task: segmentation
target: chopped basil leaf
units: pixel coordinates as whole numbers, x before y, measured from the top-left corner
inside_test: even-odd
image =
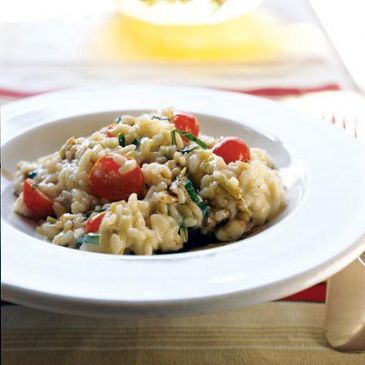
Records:
[[[102,212],[109,208],[110,206],[110,204],[106,204],[101,207],[95,208],[94,211],[97,212]]]
[[[114,122],[116,123],[120,123],[122,121],[122,117],[120,116],[116,118],[115,118]]]
[[[46,220],[47,222],[53,224],[57,223],[57,219],[53,218],[55,217],[48,216]]]
[[[121,147],[125,147],[126,146],[125,135],[121,133],[121,134],[118,135],[118,138],[119,144]]]
[[[202,201],[202,199],[196,192],[192,183],[188,178],[184,182],[184,186],[190,197],[193,202],[198,205],[198,206],[201,210],[205,219],[206,218],[210,215],[210,210],[208,205]]]
[[[183,148],[180,152],[184,153],[188,153],[193,151],[194,150],[198,148],[198,146],[192,146],[194,147],[187,146]]]
[[[199,204],[201,201],[194,188],[192,182],[188,179],[187,178],[184,182],[184,186],[189,195],[191,199],[194,203]]]
[[[84,215],[87,219],[88,218],[94,213],[98,213],[103,212],[107,209],[109,208],[110,204],[105,204],[104,206],[95,208],[94,210],[84,213]]]
[[[100,238],[100,234],[96,234],[90,233],[85,236],[84,243],[95,244],[99,244]]]
[[[205,149],[209,148],[208,147],[203,141],[196,137],[192,134],[181,130],[174,130],[182,136],[189,140],[194,142],[198,144],[201,148]]]
[[[170,120],[166,117],[164,117],[156,116],[155,115],[150,118],[152,119],[156,119],[161,120],[168,121]]]
[[[37,176],[37,172],[35,171],[31,171],[33,172],[28,173],[27,178],[33,179]]]
[[[172,145],[176,145],[176,130],[172,130],[171,133]]]
[[[94,211],[90,211],[86,213],[83,215],[87,218],[89,218]]]
[[[83,241],[84,239],[84,235],[82,236],[80,236],[78,240],[76,242],[75,247],[76,249],[80,249],[81,245],[85,242]]]
[[[209,206],[206,203],[202,202],[198,204],[198,205],[201,210],[205,219],[206,218],[210,215],[210,212],[211,214]]]
[[[100,239],[100,235],[98,234],[90,233],[88,234],[82,235],[77,241],[75,246],[77,250],[78,249],[82,246],[81,245],[85,243],[90,244],[99,244]]]
[[[137,149],[140,145],[140,139],[137,138],[133,140],[132,143],[133,144],[136,146]]]

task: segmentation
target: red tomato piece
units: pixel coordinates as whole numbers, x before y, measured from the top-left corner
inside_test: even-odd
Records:
[[[113,123],[109,124],[106,128],[105,126],[104,131],[108,138],[109,137],[115,137],[115,135],[116,134],[112,133],[111,129],[113,129],[116,125],[116,123]]]
[[[142,171],[136,161],[119,155],[115,156],[111,155],[107,155],[96,161],[89,175],[89,183],[95,194],[109,201],[113,201],[126,200],[133,193],[142,193],[144,182]]]
[[[105,212],[102,212],[92,217],[87,220],[84,227],[86,233],[93,233],[98,231],[100,225],[105,214]]]
[[[242,140],[236,137],[226,137],[220,141],[215,145],[213,149],[213,153],[223,158],[228,165],[230,162],[241,161],[246,162],[250,160],[250,150],[247,144]]]
[[[181,130],[190,133],[195,136],[197,137],[199,134],[199,130],[200,130],[198,121],[196,117],[194,115],[186,113],[181,112],[176,114],[175,114],[173,118],[173,122],[178,130]],[[184,143],[189,143],[189,141],[184,137],[182,137]]]
[[[36,188],[33,181],[29,178],[24,181],[23,188],[23,198],[24,202],[29,209],[33,218],[38,220],[39,219],[45,218],[48,216],[54,215],[53,205],[53,201],[45,194]]]

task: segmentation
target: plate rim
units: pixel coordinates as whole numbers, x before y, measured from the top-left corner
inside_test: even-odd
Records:
[[[45,102],[47,98],[59,98],[64,95],[81,94],[89,93],[89,91],[98,93],[98,89],[94,88],[77,88],[79,89],[74,89],[56,92],[38,96],[6,105],[2,109],[3,118],[2,123],[6,125],[7,121],[11,119],[11,114],[18,109],[19,110],[22,108],[26,110],[30,104],[37,105],[37,102],[41,101]],[[242,100],[246,99],[262,105],[270,105],[279,110],[288,110],[289,109],[275,103],[275,102],[251,96],[239,94],[232,92],[218,91],[207,88],[183,87],[153,86],[147,85],[149,89],[159,90],[164,89],[165,91],[170,90],[193,90],[198,93],[209,93],[217,95],[221,95],[223,93],[229,98],[227,95],[233,95],[235,99],[239,95]],[[364,230],[360,236],[355,239],[352,243],[347,246],[348,253],[341,256],[342,266],[337,264],[335,269],[332,262],[332,271],[329,266],[323,271],[321,276],[323,280],[325,275],[331,275],[340,268],[342,268],[352,260],[361,250],[365,249],[365,241],[363,242],[365,227]],[[206,306],[210,307],[208,302],[213,303],[214,300],[228,295],[232,295],[237,298],[233,300],[231,305],[236,306],[244,294],[238,291],[230,293],[219,294],[211,296],[207,296],[191,298],[185,298],[186,304],[190,306],[190,310],[196,311],[201,310],[205,311],[209,308],[204,308],[203,301],[207,301]],[[2,277],[2,294],[5,300],[12,298],[12,300],[16,301],[18,300],[17,293],[24,293],[27,288],[16,287],[12,286],[5,282],[4,283]],[[146,300],[139,302],[135,300],[129,303],[126,301],[118,302],[114,300],[112,303],[120,305],[123,303],[128,307],[130,312],[133,313],[133,308],[139,303],[145,307],[152,304]],[[160,299],[155,301],[158,306],[158,310],[154,307],[154,311],[163,314],[163,308],[167,308],[167,312],[169,312],[168,306],[174,301],[169,300],[161,301]],[[263,300],[269,300],[273,295],[272,293],[266,295],[262,292],[260,296],[256,294],[251,302],[246,298],[246,304],[253,304]],[[144,85],[124,85],[126,86],[103,89],[103,92],[106,93],[121,89],[126,90],[131,87],[136,88],[144,88]],[[102,314],[106,307],[112,305],[105,298],[100,300],[99,304],[100,308],[99,314]],[[77,302],[83,301],[83,297],[66,297],[63,298],[68,302],[72,302],[74,300]],[[216,304],[211,304],[211,308],[227,308],[227,303],[220,306]],[[300,277],[294,280],[294,277],[287,278],[287,282],[294,281],[301,281]],[[318,282],[319,275],[312,283],[307,277],[307,282],[311,282],[309,286]],[[27,113],[23,114],[16,114],[12,117],[21,118]],[[298,115],[304,114],[290,110],[291,114]],[[26,304],[31,305],[35,302],[35,298],[32,300],[27,302]],[[42,297],[41,291],[34,295],[39,298]],[[282,282],[277,283],[277,289],[285,283]],[[304,278],[305,272],[297,275]],[[44,293],[43,298],[47,300],[47,293]],[[304,119],[314,119],[309,117],[304,115]],[[294,284],[292,284],[286,287],[290,287],[292,290]],[[53,294],[48,294],[53,298],[57,297]],[[3,147],[4,143],[4,139],[2,139],[1,146]],[[10,113],[10,118],[5,116]],[[249,123],[245,125],[252,127]],[[286,291],[280,290],[283,294]],[[269,135],[274,134],[269,131]],[[126,310],[125,305],[122,310]],[[34,129],[34,126],[29,128],[30,129]],[[83,306],[88,305],[85,302]],[[333,257],[329,262],[334,260]],[[323,274],[326,270],[327,274]],[[247,294],[247,290],[243,292]],[[3,264],[2,266],[2,273],[3,271]],[[28,299],[30,294],[28,292]],[[3,134],[3,128],[1,133]],[[291,294],[289,292],[285,294]],[[172,311],[170,307],[170,312]]]

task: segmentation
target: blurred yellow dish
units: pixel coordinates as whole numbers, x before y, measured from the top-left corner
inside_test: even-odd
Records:
[[[141,20],[156,24],[173,25],[181,24],[183,25],[217,23],[239,16],[257,7],[263,0],[231,0],[227,1],[223,0],[115,0],[116,5],[118,10],[124,14],[135,18]]]
[[[187,26],[183,25],[156,25],[130,17],[118,15],[114,16],[106,22],[98,35],[96,46],[96,53],[104,58],[116,60],[156,60],[196,61],[251,62],[274,60],[281,56],[288,50],[288,38],[292,36],[291,32],[268,15],[257,13],[251,13],[223,23]]]

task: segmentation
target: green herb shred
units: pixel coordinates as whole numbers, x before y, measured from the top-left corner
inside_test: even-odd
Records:
[[[76,244],[76,249],[78,249],[82,246],[81,245],[85,243],[90,244],[99,244],[100,240],[100,234],[89,233],[89,234],[82,235],[77,241]]]
[[[83,236],[80,236],[76,242],[75,247],[76,249],[80,249],[81,246],[84,242],[84,236],[86,235],[81,235]]]
[[[84,214],[85,217],[88,218],[94,213],[98,213],[103,212],[109,208],[110,206],[110,204],[106,204],[103,206],[101,206],[94,208],[94,210],[89,211],[85,213]]]
[[[204,219],[205,218],[207,218],[210,214],[211,213],[210,210],[209,206],[206,203],[202,202],[198,204],[199,207],[202,211]]]
[[[46,220],[47,222],[53,224],[57,223],[57,219],[53,218],[55,217],[48,216]]]
[[[191,146],[187,146],[183,148],[180,152],[182,152],[184,155],[184,153],[188,153],[191,152],[199,147],[200,146],[196,146],[190,147]]]
[[[95,244],[99,244],[100,240],[100,234],[89,233],[91,234],[87,234],[85,237],[84,243]]]
[[[202,201],[199,198],[199,197],[196,192],[192,183],[189,179],[186,179],[184,182],[184,186],[189,195],[191,199],[194,203],[198,204]]]
[[[187,242],[188,240],[188,228],[186,227],[181,226],[179,230],[179,233],[181,237],[183,240],[183,242]]]
[[[192,134],[181,130],[175,130],[177,133],[189,140],[194,142],[200,146],[201,148],[205,149],[209,148],[208,147],[203,141],[196,137]]]
[[[89,218],[92,214],[94,211],[89,211],[90,212],[86,212],[84,215],[85,218]]]
[[[35,171],[31,171],[33,172],[28,173],[27,178],[33,179],[37,176],[37,172]]]
[[[110,207],[110,204],[104,204],[104,205],[100,207],[100,206],[94,209],[95,212],[102,212],[106,210]]]
[[[116,118],[115,118],[114,122],[116,123],[120,123],[122,121],[122,117],[120,116]]]
[[[132,143],[133,144],[136,146],[137,149],[140,145],[141,144],[140,139],[137,138],[133,140]]]
[[[160,120],[169,121],[169,118],[166,117],[162,117],[154,115],[154,116],[151,117],[151,119],[156,119]]]
[[[172,145],[176,145],[176,130],[172,130],[171,133],[171,135]]]
[[[125,147],[126,146],[125,135],[122,133],[118,135],[118,138],[119,144],[121,147]]]
[[[184,182],[184,186],[190,197],[192,201],[198,205],[201,210],[205,219],[206,218],[210,215],[210,210],[208,205],[202,201],[201,197],[197,194],[192,183],[189,179],[186,179]]]

